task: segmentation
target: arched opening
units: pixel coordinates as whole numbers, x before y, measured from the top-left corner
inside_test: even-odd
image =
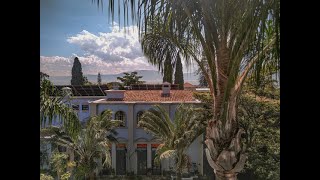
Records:
[[[137,123],[137,127],[139,127],[139,124],[138,124],[141,119],[142,116],[144,112],[143,111],[139,111],[137,114],[136,119]]]
[[[124,112],[122,111],[117,111],[115,114],[115,120],[119,120],[123,122],[120,124],[120,127],[125,127],[126,125],[126,116]]]

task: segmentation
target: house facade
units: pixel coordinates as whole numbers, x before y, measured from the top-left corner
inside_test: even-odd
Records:
[[[112,168],[115,172],[116,175],[125,175],[128,171],[138,175],[144,175],[150,172],[155,175],[159,175],[164,171],[168,171],[174,167],[174,163],[173,160],[163,160],[160,165],[155,164],[154,161],[156,149],[161,142],[138,126],[139,119],[143,113],[157,104],[163,106],[169,113],[171,119],[173,119],[177,106],[182,103],[186,104],[201,105],[201,102],[193,98],[193,92],[188,90],[179,90],[168,83],[165,83],[159,86],[145,85],[136,86],[127,90],[119,90],[117,89],[105,90],[103,96],[74,96],[71,101],[74,109],[78,112],[79,118],[83,123],[91,116],[99,115],[105,110],[111,110],[113,119],[121,120],[123,121],[123,125],[117,128],[118,135],[116,136],[118,143],[113,143],[111,148],[112,164]],[[193,168],[191,171],[195,169],[201,174],[203,173],[203,136],[201,135],[192,143],[188,150],[188,154],[193,164]]]

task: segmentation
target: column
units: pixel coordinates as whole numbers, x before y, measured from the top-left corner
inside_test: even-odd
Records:
[[[112,167],[116,172],[116,144],[114,143],[112,143],[111,153],[112,159]]]
[[[93,103],[91,103],[89,104],[90,108],[90,114],[91,118],[92,116],[96,116],[97,114],[97,104]]]
[[[152,154],[151,151],[152,153],[151,148],[151,143],[148,143],[147,146],[147,168],[152,168]]]
[[[134,108],[134,104],[128,104],[128,114],[127,118],[128,132],[128,149],[129,161],[128,163],[130,163],[128,167],[129,167],[128,170],[130,172],[134,171],[135,162],[134,161],[135,158],[134,157],[135,148],[133,142],[133,126]]]

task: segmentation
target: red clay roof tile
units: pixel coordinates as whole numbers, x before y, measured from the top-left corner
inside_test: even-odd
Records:
[[[181,102],[186,101],[195,101],[195,98],[193,97],[193,93],[192,91],[184,90],[171,90],[170,92],[170,96],[168,97],[161,96],[162,90],[128,90],[124,92],[124,99],[121,101],[145,101],[149,102],[156,101],[173,101],[177,102],[177,101]],[[120,99],[116,98],[111,98],[106,101],[120,101]]]

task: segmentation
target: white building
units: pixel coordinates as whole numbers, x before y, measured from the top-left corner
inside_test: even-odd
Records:
[[[153,138],[151,134],[146,133],[143,129],[137,126],[139,119],[143,112],[151,108],[153,105],[158,104],[162,105],[169,113],[171,119],[173,119],[177,106],[181,103],[195,104],[200,105],[200,102],[193,97],[193,92],[186,90],[177,90],[176,86],[165,83],[161,85],[140,85],[132,86],[130,90],[101,90],[99,97],[94,94],[87,94],[87,96],[77,96],[77,94],[73,97],[72,102],[74,109],[78,111],[78,114],[81,121],[85,121],[90,116],[98,115],[105,110],[108,109],[112,110],[114,119],[123,120],[124,125],[115,130],[119,133],[116,137],[119,143],[112,145],[111,156],[112,154],[112,167],[117,175],[124,175],[128,172],[134,172],[134,174],[142,175],[146,174],[148,169],[151,170],[152,174],[159,174],[163,171],[169,170],[173,165],[174,162],[166,161],[162,162],[160,167],[156,166],[153,160],[155,156],[155,151],[157,147],[161,142],[158,140]],[[188,149],[188,155],[190,156],[191,160],[196,166],[199,173],[203,174],[203,136],[199,136]],[[74,89],[72,93],[76,93]]]

